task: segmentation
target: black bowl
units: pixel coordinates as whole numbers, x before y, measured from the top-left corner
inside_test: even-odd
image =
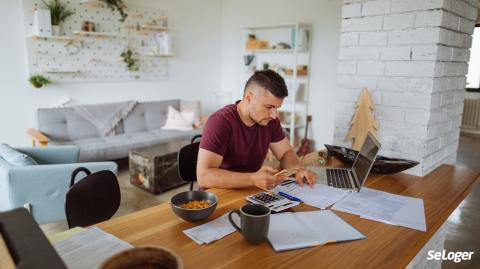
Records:
[[[378,154],[370,172],[382,174],[386,174],[397,173],[413,167],[419,164],[419,162],[405,159],[394,158],[390,158],[379,155]],[[345,147],[331,145],[325,144],[326,149],[327,148],[329,156],[334,156],[342,162],[348,164],[353,164],[358,154],[358,151]]]
[[[185,191],[187,192],[182,192],[175,195],[171,198],[171,207],[174,213],[181,218],[187,221],[192,222],[202,220],[206,218],[212,214],[216,208],[217,204],[217,197],[212,193],[204,191]],[[200,209],[186,209],[179,206],[193,200],[207,200],[210,202],[210,206],[206,208]]]

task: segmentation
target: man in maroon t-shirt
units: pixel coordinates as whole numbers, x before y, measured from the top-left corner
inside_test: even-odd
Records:
[[[284,98],[289,94],[285,82],[281,76],[272,70],[257,71],[248,80],[245,87],[243,99],[231,105],[227,105],[210,116],[205,126],[200,144],[197,166],[197,177],[199,186],[206,188],[240,188],[254,186],[267,190],[272,188],[284,180],[284,176],[274,175],[278,171],[269,166],[262,166],[269,148],[280,162],[282,169],[299,168],[295,176],[298,183],[303,186],[304,180],[311,186],[316,182],[316,175],[304,167],[294,152],[288,140],[284,134],[279,120],[277,116],[277,110],[282,104]]]

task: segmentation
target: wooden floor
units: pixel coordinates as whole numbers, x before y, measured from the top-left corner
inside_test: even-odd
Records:
[[[472,191],[452,214],[447,221],[447,234],[445,244],[446,251],[473,251],[472,261],[464,261],[460,263],[456,263],[448,261],[443,261],[442,268],[456,268],[454,269],[480,268],[480,179],[478,179],[476,185]],[[480,170],[480,136],[475,135],[461,134],[457,158],[457,165],[467,167],[474,170]]]

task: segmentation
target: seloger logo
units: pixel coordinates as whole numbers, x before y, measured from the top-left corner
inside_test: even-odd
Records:
[[[453,260],[453,262],[458,263],[464,260],[471,260],[472,256],[475,252],[449,252],[447,253],[445,249],[441,252],[438,252],[433,250],[431,250],[427,252],[427,260]]]

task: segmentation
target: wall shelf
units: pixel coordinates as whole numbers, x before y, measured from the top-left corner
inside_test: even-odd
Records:
[[[29,38],[36,40],[48,40],[65,41],[72,41],[74,38],[70,36],[47,36],[33,35]]]
[[[97,32],[79,31],[74,31],[72,33],[75,35],[86,36],[103,37],[107,37],[116,38],[116,37],[120,38],[124,38],[126,37],[122,35],[117,33],[111,32]]]
[[[48,68],[40,70],[44,73],[80,73],[80,71],[79,69],[67,68]]]
[[[168,31],[168,28],[166,27],[151,25],[142,25],[139,27],[143,30],[161,31]]]
[[[300,140],[298,135],[302,135],[299,129],[307,127],[305,125],[308,112],[309,79],[310,75],[310,50],[313,30],[311,25],[298,22],[294,23],[289,23],[273,25],[265,25],[243,28],[242,35],[240,39],[242,50],[241,72],[240,76],[241,90],[245,83],[255,70],[263,70],[266,63],[270,68],[279,72],[283,77],[287,85],[289,96],[285,100],[283,105],[278,109],[279,113],[279,117],[284,119],[293,118],[287,123],[282,121],[282,127],[290,129],[289,140],[292,145],[296,146]],[[263,41],[267,49],[249,49],[256,46],[249,42],[251,35],[255,36],[259,42]],[[287,49],[274,48],[283,43],[292,47]],[[238,95],[243,96],[243,89]],[[287,76],[285,70],[289,71]],[[296,69],[298,72],[291,72]]]
[[[106,5],[106,3],[102,1],[96,0],[82,0],[81,2],[80,0],[80,5],[84,6],[93,7],[102,7]]]
[[[248,53],[292,53],[295,51],[292,49],[249,49],[245,51]]]
[[[172,57],[175,55],[171,54],[162,54],[148,53],[144,53],[139,55],[150,57]]]

